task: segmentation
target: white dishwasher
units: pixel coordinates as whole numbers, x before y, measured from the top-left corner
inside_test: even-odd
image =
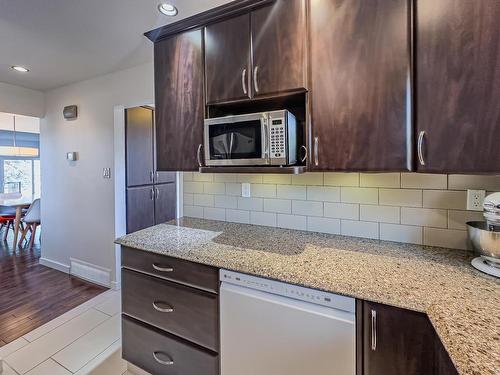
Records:
[[[351,298],[221,269],[220,274],[221,285],[220,294],[221,363],[221,375],[355,375],[356,369],[355,346],[355,300]]]

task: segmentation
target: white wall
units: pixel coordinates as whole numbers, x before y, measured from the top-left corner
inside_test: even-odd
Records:
[[[46,92],[46,116],[42,120],[41,131],[42,219],[43,231],[42,262],[67,271],[70,264],[70,257],[111,270],[112,281],[116,281],[115,268],[115,220],[114,177],[105,180],[102,176],[102,168],[109,167],[114,171],[114,109],[116,105],[132,106],[154,102],[153,64],[145,64],[140,66],[99,77]],[[78,119],[74,121],[65,121],[62,116],[62,107],[73,104],[78,105]],[[65,157],[68,151],[78,151],[78,161],[70,163]]]
[[[45,114],[44,93],[39,91],[29,89],[9,84],[0,82],[0,112],[3,112],[36,117],[42,118]]]

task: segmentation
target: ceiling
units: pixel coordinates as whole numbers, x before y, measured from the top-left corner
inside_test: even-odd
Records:
[[[157,11],[159,0],[0,0],[0,81],[37,90],[47,90],[107,73],[132,67],[152,60],[152,43],[143,36],[144,32],[231,1],[227,0],[170,0],[169,2],[177,6],[179,13],[176,17],[166,17]],[[11,65],[21,65],[30,69],[29,73],[22,74],[11,69]]]

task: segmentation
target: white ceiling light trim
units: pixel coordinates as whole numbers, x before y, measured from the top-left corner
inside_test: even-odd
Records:
[[[29,69],[25,67],[17,65],[14,65],[10,67],[12,68],[12,69],[18,72],[24,73],[29,72]]]
[[[178,10],[177,9],[174,5],[167,3],[161,3],[160,5],[159,3],[158,10],[163,14],[169,16],[175,16],[178,14]]]

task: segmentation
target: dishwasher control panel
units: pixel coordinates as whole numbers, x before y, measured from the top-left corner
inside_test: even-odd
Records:
[[[253,289],[303,301],[341,310],[353,313],[355,312],[355,300],[354,298],[314,289],[304,287],[264,278],[221,269],[220,272],[220,281]]]

